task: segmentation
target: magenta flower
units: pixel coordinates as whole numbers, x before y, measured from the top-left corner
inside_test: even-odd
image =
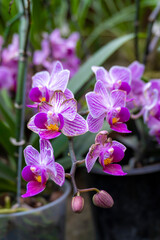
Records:
[[[151,136],[155,136],[159,144],[160,144],[160,120],[152,116],[150,116],[148,120],[147,124],[149,128],[149,133]]]
[[[13,81],[12,74],[10,70],[10,68],[4,66],[0,66],[0,89],[5,89],[3,88],[7,89],[11,89],[13,86]]]
[[[12,43],[8,45],[8,47],[3,49],[2,54],[2,64],[9,67],[9,66],[12,67],[15,65],[17,66],[18,59],[19,55],[19,38],[18,34],[14,34],[13,36]]]
[[[149,118],[150,115],[154,116],[159,115],[159,99],[159,94],[160,86],[159,81],[155,80],[152,83],[152,79],[150,82],[146,83],[144,87],[143,88],[143,102],[140,110],[139,113],[135,114],[132,114],[132,118],[135,119],[141,117],[143,114],[144,122],[147,122]]]
[[[36,65],[45,65],[46,60],[50,53],[50,47],[48,39],[48,34],[43,34],[43,39],[41,43],[41,48],[42,48],[41,50],[37,50],[34,52],[33,59],[33,63]]]
[[[57,61],[55,65],[51,74],[51,76],[48,71],[43,71],[35,74],[32,78],[33,82],[32,84],[32,88],[29,94],[30,99],[36,104],[32,105],[29,105],[29,107],[37,107],[39,103],[44,102],[49,102],[51,97],[52,96],[54,91],[59,90],[60,90],[65,93],[66,97],[69,98],[73,98],[73,96],[72,92],[68,89],[66,88],[69,80],[69,74],[70,74],[69,70],[63,70],[63,68],[60,62]]]
[[[130,92],[131,88],[130,86],[131,82],[131,73],[129,69],[125,67],[115,66],[110,69],[108,73],[103,67],[99,67],[93,66],[92,69],[96,76],[96,80],[99,81],[99,80],[102,81],[105,86],[108,90],[112,90],[117,89],[123,90],[127,92],[127,94]]]
[[[123,159],[126,148],[124,145],[116,141],[112,141],[111,138],[107,138],[108,131],[101,131],[96,135],[95,142],[90,148],[85,160],[86,167],[88,172],[90,172],[94,165],[97,159],[98,158],[99,158],[99,162],[103,168],[103,171],[106,173],[113,175],[125,175],[127,174],[123,172],[122,167],[118,164],[117,163],[121,161]]]
[[[2,51],[1,49],[3,41],[2,37],[0,40],[0,49],[2,52],[1,58],[0,75],[0,87],[3,88],[9,89],[16,90],[16,83],[18,66],[19,48],[19,38],[17,34],[14,34],[13,36],[12,43],[7,46],[7,48],[4,48]],[[5,82],[4,79],[4,74],[5,76]]]
[[[114,90],[109,93],[104,85],[102,81],[97,81],[95,85],[95,87],[94,92],[90,92],[86,94],[86,100],[88,105],[89,111],[90,112],[87,118],[88,125],[89,127],[89,131],[93,132],[97,132],[101,129],[103,125],[104,119],[105,117],[109,124],[111,129],[116,131],[119,132],[128,133],[130,132],[127,128],[126,124],[123,122],[127,122],[129,120],[130,116],[129,110],[125,107],[126,105],[126,92],[121,90]]]
[[[63,38],[62,39],[61,34],[59,29],[55,29],[50,35],[46,34],[44,34],[44,38],[41,45],[42,49],[40,50],[35,51],[33,58],[33,63],[36,65],[41,65],[50,72],[51,72],[56,61],[58,60],[62,62],[63,67],[70,70],[70,77],[71,77],[76,73],[78,69],[80,64],[80,60],[77,58],[76,53],[76,48],[77,42],[79,38],[79,34],[75,32],[75,33],[71,34],[68,38]]]
[[[135,61],[127,67],[131,70],[131,91],[129,95],[129,97],[133,99],[133,101],[130,105],[130,108],[139,107],[141,107],[143,104],[144,100],[143,93],[143,89],[145,85],[144,81],[141,80],[142,74],[143,76],[145,66],[144,65],[139,63],[138,61]]]
[[[57,137],[62,133],[67,136],[75,136],[83,134],[88,130],[88,127],[86,122],[84,118],[80,116],[77,112],[77,104],[76,100],[72,98],[67,100],[63,92],[59,91],[55,91],[52,98],[51,99],[50,104],[45,103],[47,102],[42,102],[40,106],[39,107],[39,113],[32,117],[28,124],[28,128],[33,131],[37,133],[38,133],[41,138],[50,139]]]
[[[48,140],[40,139],[40,153],[34,148],[30,145],[25,148],[24,153],[25,160],[27,165],[22,171],[22,176],[24,180],[28,182],[27,187],[27,192],[21,196],[24,198],[29,197],[30,197],[38,194],[44,190],[46,186],[46,183],[49,178],[55,182],[57,184],[61,186],[63,185],[65,178],[65,173],[63,167],[59,164],[55,162],[52,145],[51,144]]]

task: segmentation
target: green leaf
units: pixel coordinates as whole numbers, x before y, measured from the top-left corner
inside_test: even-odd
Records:
[[[91,68],[93,65],[97,66],[101,65],[105,61],[117,50],[125,43],[130,40],[133,39],[134,35],[135,34],[129,34],[113,40],[101,48],[93,55],[82,65],[77,73],[70,81],[68,86],[69,88],[74,94],[78,92],[87,81],[88,81],[92,74]]]
[[[71,165],[71,161],[70,157],[63,157],[65,158],[61,158],[56,161],[63,166],[65,170],[70,169],[72,164]]]
[[[15,146],[12,145],[10,141],[10,138],[13,137],[11,132],[7,125],[2,121],[0,119],[0,132],[2,137],[0,137],[0,142],[3,147],[4,147],[8,154],[11,154],[13,156],[15,152]]]
[[[16,184],[10,181],[6,180],[0,178],[0,192],[14,192],[15,193],[17,189],[16,188]]]
[[[5,95],[5,92],[1,92],[0,99],[0,111],[4,119],[8,125],[12,133],[14,134],[15,124],[15,120],[12,112],[11,111],[11,103],[6,93]]]
[[[2,162],[0,162],[0,178],[7,179],[5,180],[10,180],[14,182],[16,179],[16,172],[12,171],[11,168]]]
[[[97,39],[102,32],[106,30],[110,30],[115,26],[125,22],[133,21],[134,17],[134,15],[135,9],[133,5],[130,6],[125,8],[120,11],[109,18],[105,21],[99,24],[89,36],[86,40],[86,44],[89,46]]]
[[[56,159],[60,154],[64,153],[64,152],[66,149],[68,145],[68,140],[66,136],[62,135],[56,139],[52,140],[51,142],[53,146],[54,151],[54,155]]]
[[[80,26],[82,27],[84,25],[86,18],[87,17],[89,8],[92,2],[92,0],[86,0],[82,1],[81,1],[79,5],[78,16],[79,14],[78,21]],[[81,3],[83,2],[83,4]]]

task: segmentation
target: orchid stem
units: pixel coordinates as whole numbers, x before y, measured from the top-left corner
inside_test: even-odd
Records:
[[[83,193],[92,191],[99,192],[99,189],[95,188],[89,188],[85,189],[78,189],[78,192]]]
[[[73,194],[76,195],[78,191],[75,179],[75,174],[77,166],[77,161],[74,150],[73,145],[73,138],[68,138],[69,140],[69,151],[72,163],[72,166],[70,172],[70,176],[73,187]]]
[[[22,154],[24,141],[23,140],[24,136],[24,132],[25,110],[25,95],[27,72],[27,61],[28,63],[27,53],[29,37],[30,23],[30,0],[23,2],[23,0],[19,0],[18,2],[17,0],[18,7],[20,14],[22,13],[19,30],[19,56],[18,73],[18,77],[17,90],[15,106],[16,110],[16,139],[17,143],[23,142],[21,143],[23,144],[19,144],[17,151],[18,151],[18,168],[17,187],[17,201],[19,208],[20,206],[21,184],[21,178],[22,158]]]

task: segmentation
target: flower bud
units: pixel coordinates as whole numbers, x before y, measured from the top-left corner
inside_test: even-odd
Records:
[[[106,208],[111,208],[113,206],[114,202],[111,196],[106,191],[102,190],[98,192],[99,193],[94,194],[93,199],[92,198],[94,205],[95,205],[99,207]]]
[[[84,198],[80,196],[76,196],[72,198],[71,207],[72,207],[72,211],[76,213],[78,213],[82,212],[84,205]]]

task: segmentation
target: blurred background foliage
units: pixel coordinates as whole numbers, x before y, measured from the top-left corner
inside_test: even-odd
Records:
[[[81,110],[85,110],[86,106],[83,96],[88,89],[92,89],[95,80],[92,75],[91,68],[92,65],[104,65],[107,69],[114,64],[127,65],[135,60],[134,41],[128,41],[134,38],[134,33],[136,6],[133,0],[78,0],[31,0],[31,23],[30,46],[31,53],[36,49],[40,49],[41,45],[42,35],[45,32],[51,33],[56,28],[60,29],[63,36],[67,36],[76,31],[80,33],[80,39],[77,46],[77,54],[81,61],[82,65],[76,75],[70,80],[69,87],[75,94],[76,99],[80,101]],[[14,137],[14,128],[15,124],[14,117],[14,104],[7,92],[3,90],[0,95],[0,131],[1,135],[0,140],[1,147],[0,166],[0,192],[7,191],[16,191],[16,163],[14,155],[15,149],[10,141],[10,137]],[[0,35],[4,37],[6,46],[10,43],[14,33],[18,33],[19,23],[19,14],[16,5],[16,1],[0,0]],[[141,60],[145,45],[148,21],[148,17],[152,11],[158,4],[159,0],[140,0],[139,38],[141,38],[140,45],[140,57]],[[55,153],[55,157],[66,169],[70,167],[70,159],[68,155],[68,144],[66,136],[61,135],[59,138],[52,140]],[[89,133],[79,137],[75,137],[75,149],[78,159],[83,159],[90,145],[94,142],[95,134]],[[26,145],[31,144],[38,149],[39,147],[39,140],[38,136],[26,129]],[[26,120],[26,125],[33,112],[27,109]]]

